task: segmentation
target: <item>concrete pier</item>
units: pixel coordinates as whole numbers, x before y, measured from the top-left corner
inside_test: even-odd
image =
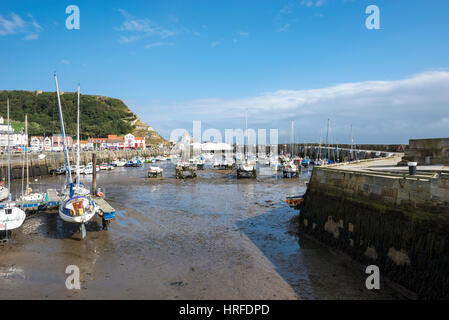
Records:
[[[380,160],[364,161],[352,164],[343,164],[314,168],[309,186],[305,196],[299,217],[302,232],[339,251],[347,254],[365,266],[374,265],[379,267],[382,279],[389,279],[398,288],[409,295],[431,299],[449,299],[449,197],[449,173],[445,170],[431,172],[418,170],[417,175],[411,176],[405,171],[388,171],[387,168],[393,168],[402,159],[398,158]]]

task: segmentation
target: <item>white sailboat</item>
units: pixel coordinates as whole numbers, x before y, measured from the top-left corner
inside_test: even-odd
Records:
[[[67,182],[64,197],[59,207],[59,215],[65,222],[78,224],[80,228],[83,239],[86,234],[85,224],[93,218],[99,209],[89,194],[89,190],[83,185],[80,182],[80,172],[79,167],[80,157],[79,153],[81,148],[77,148],[77,159],[76,182],[73,182],[70,170],[66,170]],[[63,144],[63,148],[66,168],[70,168],[70,166],[65,139],[65,133],[62,109],[57,78],[55,73],[55,80],[57,95],[59,112],[60,116],[61,132]],[[80,94],[80,89],[78,86],[78,96],[77,132],[78,145],[79,143],[79,116]]]
[[[248,156],[246,150],[249,146],[249,139],[246,139],[247,143],[245,144],[245,136],[247,136],[248,127],[247,120],[247,112],[245,112],[245,131],[243,147],[244,147],[244,157],[245,161],[237,166],[237,178],[255,178],[257,174],[256,163],[256,161],[249,161]]]
[[[8,134],[7,138],[8,166],[8,200],[4,203],[4,207],[0,209],[0,231],[5,231],[7,237],[8,235],[8,231],[16,229],[20,227],[23,223],[26,217],[26,215],[24,211],[18,207],[16,205],[12,200],[11,194],[9,193],[11,176],[10,175],[11,167],[10,163],[9,132],[10,123],[9,112],[9,99],[7,99],[7,107],[8,129]]]
[[[32,193],[32,188],[30,187],[29,180],[29,165],[28,134],[27,115],[25,115],[25,131],[27,144],[25,148],[24,149],[25,154],[26,172],[26,183],[25,190],[23,190],[23,179],[22,182],[22,194],[20,198],[19,199],[23,201],[31,201],[35,202],[36,201],[38,202],[43,200],[44,198],[44,194],[42,193]]]

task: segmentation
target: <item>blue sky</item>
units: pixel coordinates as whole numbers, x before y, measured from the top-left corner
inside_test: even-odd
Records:
[[[356,141],[360,143],[405,143],[410,138],[448,136],[449,82],[449,0],[308,0],[286,1],[275,0],[205,1],[201,0],[129,1],[49,1],[1,0],[0,5],[0,89],[54,90],[52,75],[55,70],[58,74],[62,91],[74,91],[78,82],[82,85],[82,93],[105,95],[123,99],[133,111],[167,138],[174,128],[192,129],[192,120],[202,120],[204,128],[214,127],[220,129],[242,127],[244,114],[248,109],[249,125],[255,128],[279,128],[282,142],[290,137],[290,120],[295,120],[295,136],[298,141],[317,141],[329,117],[332,125],[332,138],[341,143],[349,142],[349,126],[353,124]],[[365,26],[365,7],[374,3],[380,8],[381,30],[368,30]],[[80,8],[81,30],[66,30],[65,25],[65,8],[73,3]]]

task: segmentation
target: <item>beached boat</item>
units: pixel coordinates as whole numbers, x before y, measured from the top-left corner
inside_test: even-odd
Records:
[[[0,231],[5,231],[5,233],[12,230],[19,228],[23,223],[26,217],[26,215],[23,210],[16,206],[15,202],[11,201],[8,201],[3,208],[0,209]]]
[[[99,165],[99,169],[102,170],[108,170],[108,166],[109,168],[108,164],[104,163],[102,163]]]
[[[89,194],[88,189],[80,183],[80,178],[79,165],[80,160],[79,147],[77,153],[77,170],[75,182],[72,180],[72,176],[70,170],[66,170],[67,181],[63,198],[59,207],[58,212],[61,219],[66,222],[79,225],[82,239],[86,236],[85,224],[93,218],[99,209]],[[63,116],[59,90],[57,78],[55,73],[55,79],[57,98],[59,111],[61,130],[62,141],[66,168],[70,168],[69,158],[65,141],[65,133]],[[78,145],[80,140],[79,137],[80,100],[80,88],[78,85],[78,109],[77,116]]]
[[[148,171],[148,177],[151,178],[162,177],[163,171],[163,169],[159,167],[154,166],[150,166],[149,170]]]
[[[257,174],[256,167],[254,164],[246,163],[242,163],[237,166],[237,178],[255,178]]]
[[[29,202],[40,202],[44,200],[44,193],[34,192],[33,194],[29,181],[29,155],[28,144],[27,146],[23,148],[24,154],[24,162],[25,160],[24,168],[26,165],[26,182],[25,187],[24,189],[23,182],[23,176],[22,179],[22,194],[19,199],[22,201]],[[28,136],[28,124],[27,115],[25,115],[25,134],[27,138]]]
[[[289,206],[293,208],[297,208],[302,204],[304,200],[303,196],[293,195],[291,195],[286,197],[286,202]]]
[[[7,200],[4,203],[4,207],[0,211],[0,230],[5,232],[6,237],[8,238],[8,232],[18,228],[22,225],[25,220],[26,216],[23,210],[16,206],[16,203],[12,201],[11,194],[8,192]],[[8,186],[7,190],[10,190],[10,186],[11,176],[10,177],[11,169],[10,159],[9,134],[9,129],[8,131],[7,142],[8,164]],[[9,99],[7,99],[7,123],[8,127],[10,126],[9,107]]]
[[[283,164],[283,175],[285,178],[288,177],[295,177],[299,176],[300,171],[300,167],[296,165],[295,165],[293,161],[288,161]]]
[[[0,201],[3,201],[7,199],[10,193],[8,188],[6,187],[2,184],[0,186]]]
[[[111,165],[117,167],[124,167],[127,163],[128,162],[124,159],[119,159],[121,160],[116,160],[112,161]]]

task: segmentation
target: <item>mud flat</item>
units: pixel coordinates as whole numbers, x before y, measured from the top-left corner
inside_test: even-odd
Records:
[[[379,291],[368,291],[365,287],[366,275],[324,247],[290,232],[297,228],[290,222],[298,213],[284,203],[286,194],[297,194],[305,191],[305,183],[309,178],[306,171],[299,179],[283,179],[279,177],[259,177],[253,180],[237,180],[235,173],[210,170],[198,171],[198,178],[185,180],[175,179],[175,166],[165,163],[163,179],[147,179],[148,164],[138,168],[118,168],[111,172],[99,172],[98,183],[104,187],[108,200],[119,212],[109,231],[101,231],[96,223],[89,225],[86,239],[79,241],[72,238],[74,230],[62,222],[55,212],[39,213],[29,217],[14,236],[14,243],[0,246],[0,299],[103,299],[107,298],[116,299],[391,299],[395,296],[384,287]],[[78,265],[81,272],[81,290],[67,290],[65,286],[66,277],[65,270],[68,265]],[[59,187],[64,183],[64,176],[39,178],[33,186],[34,190]],[[18,193],[21,181],[14,181],[13,185]],[[89,185],[91,177],[86,177],[84,182]]]

